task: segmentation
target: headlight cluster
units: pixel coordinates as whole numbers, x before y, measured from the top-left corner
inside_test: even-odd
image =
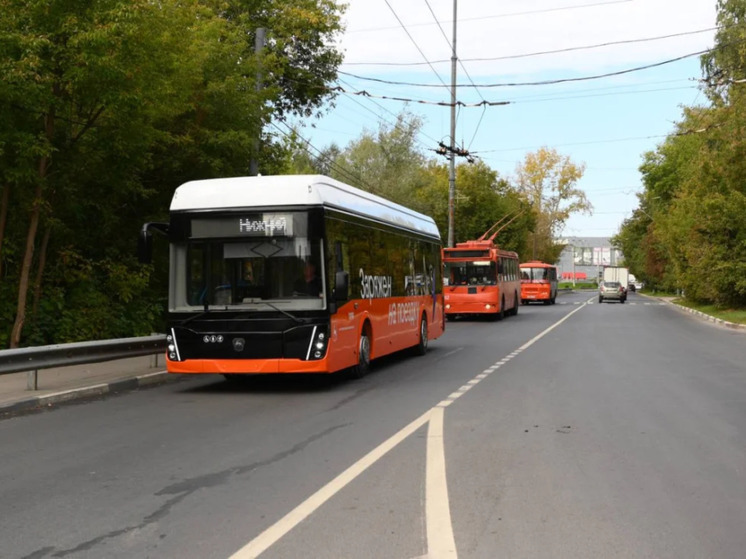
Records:
[[[316,329],[316,330],[311,343],[309,354],[309,359],[321,359],[325,355],[328,343],[328,334],[325,329],[321,328]]]
[[[176,344],[174,338],[172,334],[167,334],[166,339],[168,344],[167,347],[168,355],[169,359],[173,360],[177,360]]]

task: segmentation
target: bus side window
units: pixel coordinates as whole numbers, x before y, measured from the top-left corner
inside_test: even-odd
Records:
[[[336,241],[335,244],[335,271],[344,271],[344,261],[342,245],[341,241]]]

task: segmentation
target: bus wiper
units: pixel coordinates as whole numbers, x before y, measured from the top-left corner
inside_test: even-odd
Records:
[[[204,296],[204,311],[191,316],[179,323],[179,326],[183,326],[191,321],[204,316],[210,312],[209,305],[209,300]]]
[[[254,301],[252,302],[264,304],[271,307],[273,309],[292,319],[295,323],[300,324],[304,324],[305,322],[286,311],[269,302],[260,300],[258,301]]]

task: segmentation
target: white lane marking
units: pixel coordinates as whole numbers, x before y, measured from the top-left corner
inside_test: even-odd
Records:
[[[581,310],[584,306],[588,304],[592,304],[592,302],[588,301],[586,303],[574,310],[569,313],[564,317],[543,331],[523,345],[518,349],[521,351],[525,350],[547,334],[552,330],[560,325],[567,320],[573,315]]]
[[[432,409],[428,411],[385,441],[316,492],[277,522],[268,528],[231,556],[231,559],[252,559],[257,557],[330,499],[388,452],[414,432],[428,422],[432,414]]]
[[[447,357],[460,351],[465,348],[462,347],[459,347],[455,349],[445,354],[444,354],[443,358]]]
[[[426,463],[426,515],[427,557],[434,558],[456,558],[457,554],[451,519],[446,472],[444,440],[444,410],[440,408],[434,408],[430,417],[427,438]]]
[[[426,517],[429,557],[433,558],[446,557],[457,557],[451,522],[445,472],[445,461],[443,439],[443,409],[468,391],[474,385],[465,385],[385,441],[316,492],[273,525],[269,527],[230,557],[230,559],[255,559],[355,479],[392,449],[426,423],[430,422],[428,429],[426,488]],[[587,301],[584,305],[576,309],[514,351],[516,355],[522,352],[591,302]],[[431,450],[431,443],[438,437],[430,437],[431,429],[433,433],[440,431],[440,440],[434,445],[441,447]],[[431,520],[431,512],[429,502],[437,507]],[[431,451],[433,455],[439,452],[442,458],[432,457],[433,465],[431,468]],[[440,469],[439,473],[429,473],[432,468]],[[437,528],[439,533],[430,535]],[[434,481],[429,483],[430,475]],[[435,428],[431,427],[435,420]],[[430,493],[431,487],[435,494]],[[442,468],[439,464],[442,459]]]

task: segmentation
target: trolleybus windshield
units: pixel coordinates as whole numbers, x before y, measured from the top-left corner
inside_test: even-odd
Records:
[[[487,261],[469,261],[455,262],[451,261],[449,262],[444,262],[445,269],[444,280],[444,284],[449,286],[468,285],[496,285],[497,278],[495,262]]]
[[[217,310],[221,309],[269,311],[279,309],[284,311],[324,309],[326,305],[323,262],[323,244],[320,238],[308,238],[303,228],[298,226],[301,221],[296,214],[294,236],[289,226],[280,237],[265,233],[231,238],[210,238],[208,230],[201,238],[192,238],[172,244],[173,256],[169,307],[172,312],[193,311],[197,309]],[[192,232],[200,233],[203,228],[196,227],[193,220]],[[221,232],[221,228],[216,226],[215,231]]]

